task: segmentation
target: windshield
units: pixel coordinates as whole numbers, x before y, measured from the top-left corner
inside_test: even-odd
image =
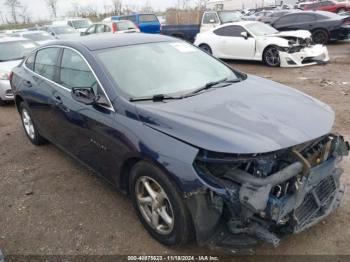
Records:
[[[204,52],[189,44],[180,42],[163,42],[159,43],[152,43],[120,47],[99,51],[97,55],[99,59],[123,92],[133,98],[147,97],[160,94],[167,95],[182,95],[201,87],[212,81],[217,81],[226,78],[232,80],[238,79],[235,73],[228,67],[210,56]]]
[[[27,55],[33,49],[38,46],[33,42],[29,40],[28,41],[22,40],[24,41],[14,41],[2,43],[0,43],[0,62],[15,60],[23,59],[23,57]]]
[[[72,23],[72,24],[75,29],[88,28],[91,24],[91,22],[87,20],[75,20],[70,22]]]
[[[236,22],[241,20],[241,13],[237,11],[219,11],[218,14],[222,23]]]
[[[252,23],[246,25],[247,29],[254,35],[257,36],[261,36],[274,34],[278,33],[278,31],[272,27],[266,24],[262,23]]]
[[[36,33],[24,34],[23,37],[30,39],[34,41],[39,41],[52,40],[56,39],[50,34],[45,32],[41,33]]]
[[[135,29],[137,28],[133,22],[126,20],[124,21],[116,22],[117,24],[118,31],[121,31],[131,29]]]
[[[76,30],[68,26],[58,26],[56,27],[52,27],[51,30],[55,32],[54,33],[58,35],[65,34],[71,34],[76,33]]]

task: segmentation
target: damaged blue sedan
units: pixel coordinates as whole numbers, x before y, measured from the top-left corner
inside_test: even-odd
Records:
[[[12,89],[26,135],[35,146],[49,141],[108,180],[130,196],[139,219],[149,233],[163,245],[179,245],[194,240],[200,245],[233,249],[253,246],[260,242],[267,242],[277,246],[284,236],[303,231],[326,217],[339,206],[344,190],[339,178],[343,172],[339,165],[342,157],[348,155],[350,145],[339,135],[331,133],[335,115],[329,106],[305,94],[283,85],[235,70],[192,45],[176,39],[158,35],[127,34],[118,36],[95,36],[51,43],[34,50],[10,75]]]

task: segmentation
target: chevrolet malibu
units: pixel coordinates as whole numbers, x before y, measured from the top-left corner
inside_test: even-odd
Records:
[[[330,133],[334,120],[334,113],[330,107],[311,97],[286,86],[235,70],[190,44],[165,36],[141,34],[125,34],[118,37],[103,35],[53,43],[39,48],[32,52],[21,65],[14,69],[11,82],[16,104],[26,135],[34,145],[51,142],[110,181],[131,198],[138,217],[146,229],[156,240],[166,245],[184,244],[194,239],[201,245],[229,248],[249,247],[263,241],[277,246],[283,236],[303,231],[326,217],[339,206],[344,190],[340,180],[342,172],[338,162],[349,152],[349,144],[339,135]]]

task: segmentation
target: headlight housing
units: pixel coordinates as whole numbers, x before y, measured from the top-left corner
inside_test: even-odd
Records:
[[[10,73],[5,71],[0,70],[0,80],[9,80],[9,77]]]

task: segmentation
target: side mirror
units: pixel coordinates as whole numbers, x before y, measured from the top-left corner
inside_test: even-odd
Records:
[[[99,98],[100,97],[96,96],[92,88],[90,87],[84,87],[80,88],[80,87],[78,88],[73,88],[71,94],[73,99],[79,102],[87,105],[91,105],[96,103]]]
[[[247,32],[241,32],[240,35],[246,39],[248,39],[248,35]]]

